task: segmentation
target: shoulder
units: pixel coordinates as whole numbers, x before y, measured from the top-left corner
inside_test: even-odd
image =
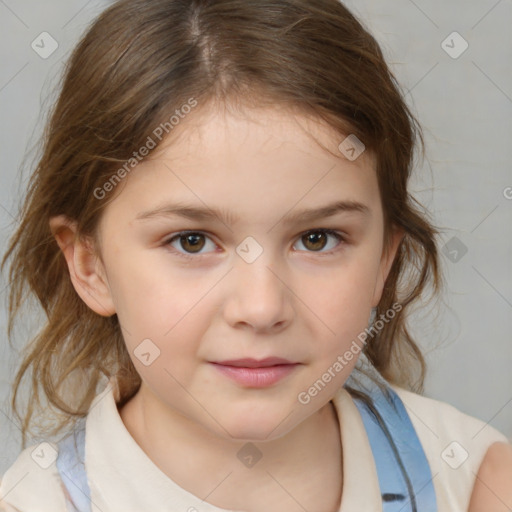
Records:
[[[512,509],[512,444],[503,442],[495,442],[488,448],[478,472],[473,489],[468,512],[504,512]]]
[[[407,411],[414,426],[424,433],[428,431],[431,439],[438,439],[441,443],[444,436],[451,435],[466,441],[471,446],[485,446],[485,449],[493,443],[497,441],[508,443],[506,436],[486,422],[478,418],[465,413],[447,402],[427,397],[391,384],[392,389],[399,395]]]
[[[479,484],[477,476],[481,470],[488,474],[490,468],[497,465],[494,452],[504,446],[509,446],[509,442],[504,434],[480,419],[467,414],[448,403],[434,399],[391,385],[402,401],[417,434],[429,463],[440,508],[451,510],[468,510],[474,487]],[[482,511],[493,512],[493,509],[483,508]]]
[[[16,511],[23,512],[31,512],[35,510],[42,512],[59,512],[67,510],[64,492],[61,486],[61,481],[56,464],[58,452],[55,443],[42,442],[25,448],[3,476],[0,482],[0,511],[12,512]]]

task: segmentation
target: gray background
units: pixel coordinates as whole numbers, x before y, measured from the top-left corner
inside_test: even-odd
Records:
[[[441,258],[447,285],[441,301],[416,312],[413,331],[425,352],[429,367],[425,395],[451,404],[466,413],[486,421],[512,439],[512,240],[510,227],[512,219],[512,82],[511,1],[423,0],[352,0],[345,2],[364,22],[380,43],[391,67],[407,94],[407,100],[423,126],[427,145],[427,158],[417,170],[411,187],[416,196],[431,212],[434,223],[444,228],[441,245],[448,244]],[[20,177],[22,162],[26,170],[33,164],[33,147],[41,131],[44,111],[55,96],[55,87],[64,62],[89,21],[106,6],[109,2],[68,0],[39,2],[34,0],[0,0],[0,48],[2,65],[0,71],[1,138],[0,195],[0,250],[4,251],[24,184]],[[12,464],[20,450],[18,428],[12,420],[7,403],[17,358],[6,340],[5,279],[2,275],[0,287],[3,302],[0,318],[0,476]],[[44,31],[50,33],[60,46],[49,58],[43,59],[31,49],[31,42]],[[453,58],[442,48],[442,42],[456,30],[470,45],[458,58]],[[455,52],[460,48],[460,40],[448,38],[448,43]],[[35,319],[35,315],[27,319],[22,334]]]

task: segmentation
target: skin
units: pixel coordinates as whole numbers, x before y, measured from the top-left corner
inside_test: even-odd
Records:
[[[154,463],[180,486],[221,508],[254,511],[303,510],[338,511],[342,493],[342,451],[338,423],[331,399],[347,378],[358,360],[356,356],[306,405],[297,402],[298,394],[308,389],[350,346],[367,325],[371,308],[377,305],[403,233],[394,231],[389,248],[383,245],[384,222],[373,155],[367,151],[351,163],[336,148],[343,138],[320,122],[296,113],[275,108],[247,111],[238,115],[218,107],[194,111],[172,133],[173,137],[137,166],[116,190],[116,198],[105,208],[98,230],[99,245],[75,238],[75,223],[63,217],[53,218],[50,226],[66,258],[74,287],[89,307],[104,317],[117,313],[128,350],[143,382],[139,391],[119,412],[126,428]],[[290,375],[272,386],[259,389],[244,387],[221,374],[211,362],[246,357],[260,359],[274,355],[300,363]],[[239,221],[192,220],[166,214],[138,218],[141,214],[177,201],[230,211]],[[339,200],[356,201],[368,207],[368,214],[348,210],[331,217],[287,225],[281,218],[306,208],[318,208]],[[236,452],[250,440],[262,454],[261,462],[249,469],[240,464]],[[250,264],[235,251],[247,237],[252,237],[264,251]],[[160,350],[159,356],[147,367],[133,353],[145,338]],[[341,233],[343,241],[330,234],[316,247],[302,235],[325,227]],[[183,230],[199,232],[199,251],[178,238],[168,241]],[[313,137],[336,154],[327,153]]]
[[[468,512],[509,512],[512,508],[512,491],[511,487],[512,479],[512,445],[504,442],[496,442],[490,446],[482,462],[476,477]]]

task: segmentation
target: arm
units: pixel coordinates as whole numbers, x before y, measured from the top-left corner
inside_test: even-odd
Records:
[[[495,442],[488,449],[477,474],[468,510],[468,512],[508,512],[512,510],[512,445],[504,442]]]

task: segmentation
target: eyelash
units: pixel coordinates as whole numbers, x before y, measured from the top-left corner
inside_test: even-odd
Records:
[[[341,243],[333,249],[325,252],[315,251],[305,251],[322,256],[330,255],[338,252],[347,241],[345,237],[335,230],[323,228],[309,230],[302,233],[297,237],[300,239],[304,236],[311,233],[320,233],[334,236]],[[199,231],[184,231],[177,233],[162,243],[163,246],[168,247],[176,240],[184,236],[194,234],[200,234],[209,238],[206,233]],[[183,253],[172,248],[174,253],[175,253],[179,256],[189,260],[199,258],[207,254],[199,254]]]

